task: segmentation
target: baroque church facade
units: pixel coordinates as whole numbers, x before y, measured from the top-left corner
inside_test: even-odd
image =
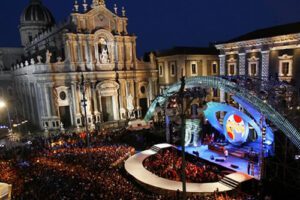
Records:
[[[107,8],[104,0],[93,0],[92,4],[88,5],[85,0],[80,5],[75,1],[74,8],[67,21],[57,24],[49,10],[43,5],[41,0],[32,0],[22,13],[19,27],[24,54],[24,59],[13,66],[10,74],[14,83],[18,105],[22,111],[24,116],[40,128],[59,129],[62,122],[65,127],[74,126],[84,126],[83,90],[85,91],[87,115],[89,125],[105,122],[123,120],[142,117],[146,112],[148,107],[157,94],[157,84],[158,78],[155,62],[145,62],[137,59],[136,50],[136,36],[127,31],[128,20],[124,7],[119,15],[116,5],[112,12]]]

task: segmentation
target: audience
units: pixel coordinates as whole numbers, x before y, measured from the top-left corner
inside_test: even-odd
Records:
[[[144,161],[144,165],[148,170],[157,175],[161,177],[177,181],[181,181],[182,158],[180,156],[180,151],[174,148],[170,148],[168,149],[163,149],[158,153],[148,158]],[[217,182],[223,177],[220,175],[220,171],[216,166],[212,166],[208,164],[200,163],[199,162],[195,164],[190,162],[186,162],[186,178],[187,182],[200,183]]]
[[[31,200],[39,199],[48,200],[98,200],[102,199],[107,200],[139,200],[143,199],[156,200],[169,200],[178,199],[178,194],[168,196],[153,193],[140,186],[136,181],[125,172],[123,165],[124,161],[131,155],[135,154],[135,149],[131,146],[124,144],[115,144],[114,138],[119,133],[104,133],[106,134],[94,133],[92,136],[91,148],[86,147],[84,137],[82,138],[74,134],[67,136],[57,136],[52,138],[48,141],[39,138],[34,141],[32,145],[22,150],[24,156],[21,158],[12,152],[0,154],[0,182],[8,183],[13,185],[12,199]],[[146,160],[144,164],[150,171],[163,177],[169,178],[173,180],[180,180],[181,159],[178,152],[171,149],[167,149],[152,157]],[[218,169],[208,165],[194,164],[188,161],[186,170],[188,182],[211,182],[218,181],[221,177],[218,173]],[[192,196],[187,198],[190,200],[210,200],[214,199],[221,200],[245,199],[244,196],[240,196],[236,194],[233,196],[216,193],[209,196]]]

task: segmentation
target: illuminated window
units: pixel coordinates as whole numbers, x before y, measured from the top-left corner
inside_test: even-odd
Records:
[[[282,77],[290,77],[292,76],[293,66],[293,56],[290,56],[286,54],[285,54],[279,57],[279,76]],[[287,80],[286,78],[285,80]]]
[[[227,66],[227,75],[229,76],[236,75],[237,67],[237,59],[236,59],[232,57],[226,61],[228,62]]]
[[[176,67],[175,64],[171,64],[171,76],[175,76],[176,71]]]
[[[287,62],[283,62],[282,65],[282,75],[284,76],[288,76],[289,72],[289,64],[291,63]]]
[[[218,89],[215,89],[214,87],[213,92],[213,97],[218,97]]]
[[[163,66],[161,65],[159,65],[159,76],[162,77],[163,77]]]
[[[218,73],[217,64],[215,63],[213,63],[212,68],[213,74],[217,74]]]
[[[257,73],[257,65],[255,64],[251,64],[251,74],[254,75]]]
[[[259,62],[259,58],[255,56],[252,56],[252,57],[248,59],[248,75],[251,76],[258,76],[258,70]]]
[[[197,75],[197,64],[196,63],[192,63],[191,66],[191,74],[193,75]]]
[[[229,69],[229,73],[227,74],[231,75],[235,75],[235,64],[230,64],[229,67],[228,71]]]

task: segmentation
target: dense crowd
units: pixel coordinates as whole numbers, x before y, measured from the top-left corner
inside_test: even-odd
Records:
[[[135,180],[126,173],[123,166],[123,162],[131,155],[135,153],[135,148],[126,144],[116,144],[112,135],[106,133],[105,140],[99,140],[95,136],[90,149],[86,147],[83,140],[78,137],[69,136],[59,137],[46,142],[41,140],[33,142],[30,151],[26,150],[28,155],[23,158],[5,155],[0,158],[0,182],[5,182],[13,185],[13,199],[30,200],[69,200],[98,200],[102,199],[107,200],[138,200],[142,199],[157,200],[173,200],[179,199],[179,194],[175,194],[168,196],[153,193],[140,186]],[[188,162],[187,168],[188,178],[189,181],[203,181],[199,177],[213,181],[221,178],[213,175],[215,169],[211,168],[208,165],[200,167]],[[215,193],[209,196],[192,196],[187,198],[191,200],[211,200],[216,199],[220,200],[247,199],[240,195],[236,197],[229,195]],[[165,152],[166,164],[173,162],[170,150]],[[194,169],[199,174],[207,174],[202,177],[198,175],[194,176]],[[180,159],[178,159],[176,165],[180,166]]]
[[[177,149],[173,148],[163,149],[158,153],[154,155],[147,158],[144,162],[144,166],[150,171],[161,177],[177,181],[181,181],[182,158],[180,157],[180,153]],[[197,163],[186,162],[186,178],[187,182],[200,183],[211,182],[215,182],[219,181],[222,177],[220,174],[220,170],[215,166],[204,163],[197,162]]]

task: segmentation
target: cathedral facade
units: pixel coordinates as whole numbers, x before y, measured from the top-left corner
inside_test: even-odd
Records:
[[[124,8],[118,14],[118,9],[115,5],[113,12],[107,8],[104,0],[94,0],[90,6],[85,0],[80,6],[75,0],[74,9],[66,22],[56,23],[50,11],[42,4],[41,0],[31,0],[29,5],[23,11],[19,28],[24,49],[24,59],[13,66],[11,73],[14,83],[18,105],[22,111],[24,116],[40,128],[59,129],[62,122],[65,127],[74,126],[84,126],[83,90],[85,94],[88,125],[104,122],[123,120],[142,117],[146,112],[148,107],[157,94],[157,72],[155,63],[141,61],[137,59],[136,50],[136,36],[127,31],[128,19]]]

